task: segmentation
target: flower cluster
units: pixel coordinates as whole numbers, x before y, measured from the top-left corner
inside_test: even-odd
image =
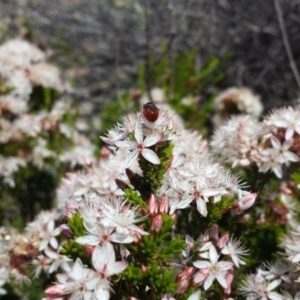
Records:
[[[21,170],[32,170],[23,176],[52,174],[63,175],[55,194],[55,206],[30,217],[22,233],[9,226],[0,227],[0,295],[14,291],[31,299],[35,289],[24,290],[24,285],[41,283],[44,300],[81,299],[89,300],[124,299],[200,300],[207,299],[230,300],[244,298],[248,300],[299,299],[300,226],[299,222],[300,172],[296,163],[299,159],[299,107],[273,110],[262,122],[255,119],[261,111],[259,101],[247,90],[232,89],[224,93],[223,100],[215,100],[225,110],[232,106],[251,115],[235,116],[224,122],[207,141],[199,132],[184,129],[181,119],[176,116],[175,111],[170,111],[163,90],[157,89],[150,91],[151,98],[163,106],[158,107],[152,102],[145,102],[139,111],[128,115],[100,138],[106,145],[99,150],[100,157],[97,161],[93,156],[95,148],[86,137],[79,133],[71,119],[75,116],[67,102],[62,99],[55,102],[54,91],[64,92],[66,87],[59,78],[45,70],[45,54],[24,41],[19,41],[20,53],[8,44],[3,46],[22,56],[14,62],[18,68],[9,67],[8,59],[3,68],[11,75],[21,69],[32,88],[21,91],[23,104],[14,110],[4,103],[7,96],[19,97],[16,92],[21,85],[14,87],[13,80],[1,75],[0,143],[4,150],[0,157],[0,172],[3,194],[9,206],[10,193],[18,190]],[[47,96],[41,98],[42,106],[30,105],[40,86]],[[6,225],[15,217],[13,207],[4,217]],[[47,190],[36,194],[30,192],[28,183],[28,195],[34,199]],[[294,174],[283,171],[293,163]],[[23,209],[37,203],[24,201]],[[61,163],[70,168],[57,171]],[[35,77],[37,70],[42,70],[43,75]],[[256,99],[251,109],[251,99]],[[270,176],[269,169],[277,176]],[[148,101],[145,94],[142,101]],[[235,174],[232,168],[240,172]]]
[[[35,214],[42,209],[51,208],[55,188],[59,177],[68,170],[84,168],[89,163],[95,162],[94,154],[96,149],[92,144],[87,136],[83,135],[77,127],[78,113],[71,106],[70,101],[71,89],[68,83],[62,79],[59,69],[51,64],[47,63],[47,54],[27,41],[20,39],[14,39],[0,46],[0,178],[0,199],[5,203],[1,218],[16,220],[15,226],[23,227],[26,220],[32,220]],[[15,213],[10,216],[11,209]]]
[[[260,117],[263,110],[263,106],[259,97],[253,94],[251,90],[247,88],[241,88],[231,87],[220,93],[214,100],[214,108],[215,112],[214,116],[212,120],[215,126],[219,126],[228,120],[232,115],[245,114],[249,115],[256,119]]]
[[[59,71],[56,67],[46,62],[46,54],[31,44],[21,39],[16,39],[3,44],[0,49],[0,146],[3,150],[0,156],[0,177],[11,187],[15,186],[14,175],[20,168],[30,164],[39,169],[45,169],[49,163],[60,162],[73,166],[85,166],[85,158],[93,158],[93,148],[88,139],[82,135],[73,127],[63,121],[71,110],[70,103],[65,96],[54,103],[54,93],[65,94],[70,91],[68,84],[61,79]],[[38,112],[34,111],[36,106],[41,108]],[[62,151],[58,151],[58,147],[62,147]],[[64,141],[59,144],[59,138]],[[39,103],[35,103],[37,97]],[[43,98],[47,102],[43,104]]]
[[[240,166],[244,167],[257,166],[260,172],[264,173],[270,170],[274,172],[280,179],[283,175],[283,167],[299,161],[299,119],[300,109],[298,106],[294,108],[290,107],[275,110],[270,114],[260,123],[249,116],[239,116],[233,117],[223,125],[217,128],[212,138],[211,145],[215,153],[232,165],[232,167]]]

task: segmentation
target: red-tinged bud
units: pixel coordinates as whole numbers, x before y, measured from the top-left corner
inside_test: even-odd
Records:
[[[157,215],[152,221],[150,232],[154,234],[157,234],[160,230],[162,226],[163,222],[162,217],[161,215]]]
[[[210,235],[212,240],[214,241],[218,241],[219,239],[219,234],[218,225],[214,225],[211,231],[211,234]]]
[[[134,179],[135,177],[135,173],[133,172],[128,168],[126,168],[125,171],[127,176],[130,181]]]
[[[176,282],[178,282],[178,281],[190,278],[193,273],[194,269],[193,267],[188,267],[186,268],[178,274],[177,279],[176,277]]]
[[[226,244],[227,244],[229,239],[229,235],[227,234],[223,236],[219,239],[218,243],[218,247],[219,249],[223,249]]]
[[[157,215],[158,211],[158,202],[156,198],[152,193],[151,196],[149,200],[148,201],[148,209],[150,216],[151,217],[155,217],[153,216]]]
[[[266,220],[264,219],[266,218],[262,217],[256,220],[256,224],[259,225],[264,224]]]
[[[147,271],[148,267],[149,266],[142,265],[141,268],[142,273],[145,273]]]
[[[137,298],[133,297],[129,297],[128,300],[139,300]]]
[[[238,209],[242,211],[247,209],[251,207],[254,203],[256,199],[257,195],[257,193],[250,193],[244,196],[240,199],[239,198],[238,205]]]
[[[60,234],[61,232],[62,236],[67,237],[65,238],[70,239],[72,238],[74,234],[73,232],[67,224],[63,224],[59,227],[60,231]]]
[[[224,291],[226,295],[230,295],[231,293],[231,285],[233,281],[234,275],[234,271],[233,269],[229,269],[226,276],[227,287],[228,288],[224,289]]]
[[[119,179],[115,179],[115,181],[118,187],[123,190],[129,188],[129,186],[123,181]]]
[[[188,279],[183,279],[181,280],[175,283],[177,283],[176,295],[177,294],[183,294],[190,285],[190,280]]]
[[[52,298],[57,297],[68,294],[69,293],[69,289],[64,285],[62,284],[58,284],[48,287],[45,291],[45,295],[50,297]]]
[[[94,251],[94,247],[90,245],[85,245],[84,247],[87,254],[92,255],[93,251]]]
[[[250,219],[251,218],[250,214],[245,214],[241,217],[240,222],[243,223],[247,223]]]
[[[194,286],[198,286],[202,284],[206,279],[208,276],[210,272],[210,269],[208,268],[203,268],[205,269],[200,269],[200,270],[196,272],[193,278],[192,285]]]
[[[159,210],[161,214],[163,213],[167,214],[169,210],[169,201],[167,196],[165,196],[161,201],[160,206],[160,210]]]
[[[150,102],[149,102],[143,106],[143,112],[142,110],[143,115],[147,121],[154,123],[158,118],[159,114],[159,110],[154,103]]]
[[[103,160],[108,159],[111,153],[111,152],[107,147],[103,147],[101,150],[100,155],[101,153],[101,155],[100,159]]]

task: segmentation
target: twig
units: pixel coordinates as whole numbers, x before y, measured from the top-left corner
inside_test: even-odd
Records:
[[[149,63],[149,58],[151,53],[150,44],[150,31],[148,13],[148,5],[147,0],[143,0],[144,6],[145,27],[146,45],[146,60],[145,65],[146,71],[145,69],[146,76],[145,81],[146,79],[146,83],[147,93],[150,101],[153,102],[152,96],[151,93],[151,78],[152,76]]]
[[[171,93],[173,96],[175,87],[174,84],[174,78],[175,74],[173,56],[173,49],[172,45],[177,33],[176,28],[175,16],[173,0],[169,0],[169,4],[168,7],[170,11],[170,31],[171,37],[168,45],[167,50],[169,53],[169,62],[171,70],[170,83],[170,87]]]
[[[282,14],[282,11],[279,2],[279,0],[274,0],[274,3],[277,14],[278,20],[280,27],[281,32],[283,41],[292,71],[296,81],[299,89],[300,89],[300,78],[298,70],[293,56],[288,38],[284,21]]]

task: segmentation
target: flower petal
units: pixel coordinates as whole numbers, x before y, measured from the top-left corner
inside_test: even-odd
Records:
[[[193,262],[193,264],[196,268],[201,269],[205,268],[209,268],[211,267],[211,263],[207,261],[201,260]]]
[[[221,285],[222,287],[226,289],[227,287],[227,282],[225,277],[226,273],[227,272],[220,272],[216,274],[216,277],[218,281]]]
[[[87,236],[83,236],[75,239],[76,243],[83,245],[87,245],[86,244],[90,245],[95,246],[99,244],[99,237],[91,235],[85,235]]]
[[[107,275],[110,276],[121,273],[122,272],[127,268],[128,264],[128,262],[126,261],[118,261],[120,262],[116,262],[108,267],[107,271]]]
[[[210,289],[209,288],[212,284],[215,278],[215,275],[214,274],[210,274],[207,278],[204,284],[204,290]]]
[[[155,144],[160,140],[162,135],[159,133],[155,133],[157,134],[152,134],[146,137],[146,139],[144,141],[144,145],[145,147],[149,147]]]
[[[156,153],[153,150],[144,148],[142,151],[142,154],[144,158],[153,164],[160,164],[160,160]]]
[[[137,160],[139,153],[136,149],[135,151],[132,151],[126,159],[125,164],[124,162],[124,167],[122,168],[126,169],[130,167],[134,162],[135,161]]]

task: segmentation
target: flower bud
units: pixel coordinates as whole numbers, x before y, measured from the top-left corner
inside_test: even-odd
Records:
[[[93,251],[94,251],[94,247],[90,245],[85,245],[84,248],[87,254],[92,255]]]
[[[147,271],[148,267],[145,265],[141,265],[141,269],[142,273],[145,273]]]
[[[123,190],[129,188],[129,186],[123,181],[119,179],[115,179],[116,184],[119,188]]]
[[[243,211],[251,207],[254,203],[257,196],[257,193],[250,193],[245,195],[240,198],[239,197],[238,206],[239,210]]]
[[[151,233],[156,234],[160,231],[161,228],[163,223],[162,217],[161,215],[157,215],[157,217],[156,215],[152,221],[151,228],[151,230],[150,228]]]
[[[230,295],[231,291],[231,286],[234,276],[234,271],[233,269],[229,269],[227,273],[226,278],[227,287],[228,288],[224,289],[224,291],[226,295]]]
[[[45,290],[45,295],[51,297],[51,298],[58,297],[62,295],[64,295],[68,293],[68,289],[65,285],[61,284],[57,284],[49,287]]]
[[[218,241],[219,239],[219,234],[218,225],[214,225],[211,231],[211,232],[210,236],[213,241]]]
[[[161,214],[163,213],[167,214],[169,210],[169,201],[167,196],[165,196],[161,201],[160,205],[160,209],[159,210]]]
[[[104,147],[102,148],[100,154],[101,152],[101,158],[99,159],[103,160],[108,159],[110,154],[111,154],[111,151],[106,147]]]
[[[151,217],[155,217],[153,216],[157,215],[158,211],[158,202],[156,198],[152,193],[151,196],[148,202],[148,210],[150,214]]]
[[[218,244],[219,249],[223,249],[224,247],[227,243],[229,239],[229,235],[227,234],[223,236],[219,239]]]
[[[67,238],[67,239],[71,239],[72,238],[74,234],[73,232],[67,224],[63,224],[59,227],[61,235]]]

